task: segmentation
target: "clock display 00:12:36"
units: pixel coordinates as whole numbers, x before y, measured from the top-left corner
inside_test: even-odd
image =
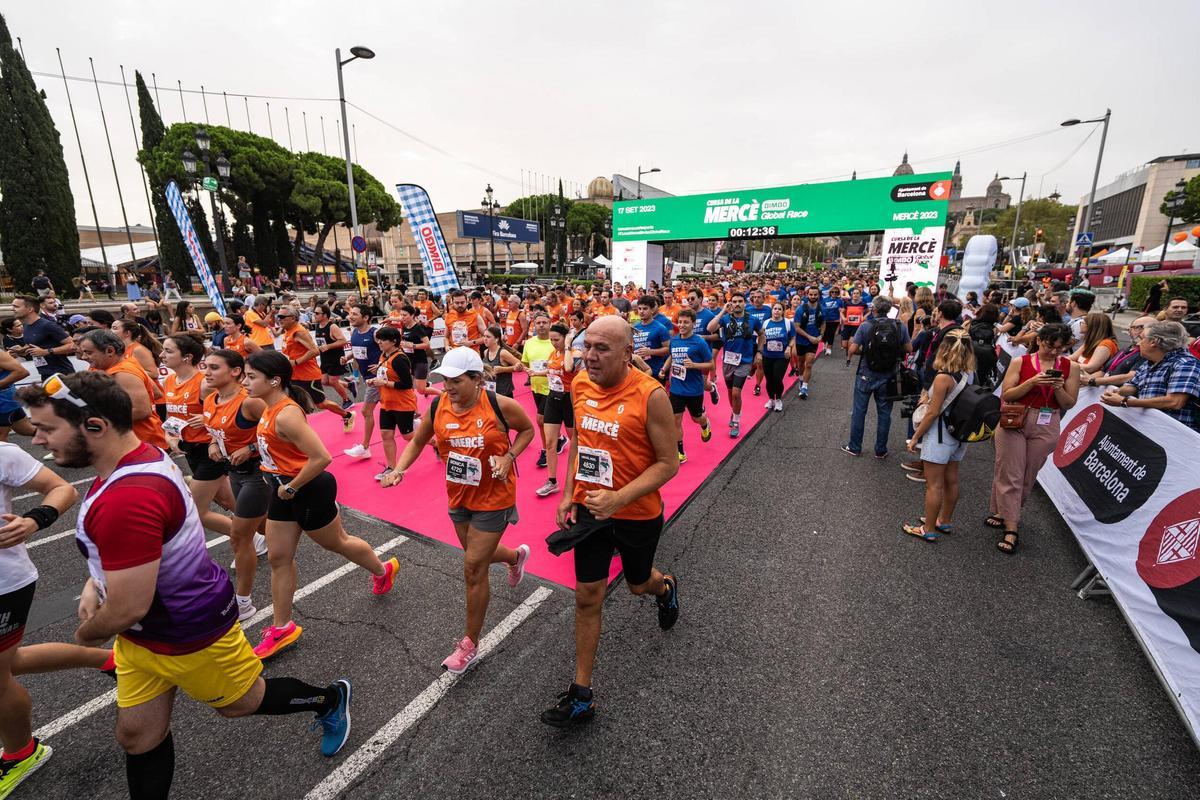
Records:
[[[777,226],[756,226],[752,227],[737,227],[729,228],[727,234],[727,238],[748,238],[772,236],[777,235],[778,231]]]

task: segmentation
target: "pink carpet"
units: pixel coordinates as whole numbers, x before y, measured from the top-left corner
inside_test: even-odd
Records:
[[[344,455],[343,450],[361,442],[362,416],[356,414],[356,431],[343,435],[340,417],[322,411],[310,416],[310,422],[334,458],[329,470],[338,480],[338,500],[343,505],[445,543],[461,547],[447,513],[443,466],[429,449],[407,473],[401,485],[386,490],[372,479],[383,468],[384,456],[377,427],[371,443],[372,459],[355,460]],[[546,481],[547,470],[535,467],[540,447],[536,436],[533,444],[518,458],[517,506],[521,521],[507,530],[501,542],[514,547],[525,542],[532,548],[526,571],[569,588],[574,588],[573,552],[556,557],[548,552],[544,539],[556,529],[555,510],[562,496],[560,492],[541,499],[534,491]],[[714,434],[708,443],[701,442],[699,428],[684,415],[684,444],[688,459],[674,479],[661,489],[668,521],[767,413],[764,408],[765,396],[754,398],[750,381],[744,394],[741,433],[738,439],[728,437],[729,404],[724,385],[720,384],[721,403],[714,409],[706,395],[706,408]],[[530,390],[523,385],[524,377],[518,374],[516,397],[534,419],[534,406]],[[563,451],[558,468],[559,483],[564,482],[567,450]],[[609,581],[620,575],[620,563],[615,558]],[[422,413],[428,408],[431,398],[419,398]],[[406,443],[397,435],[398,452]],[[792,393],[784,403],[799,402]]]

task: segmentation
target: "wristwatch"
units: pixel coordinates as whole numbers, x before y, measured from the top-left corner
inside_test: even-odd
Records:
[[[294,487],[289,484],[284,487],[284,492],[290,496],[295,496],[298,490]]]
[[[1123,396],[1121,403],[1121,406],[1127,408],[1129,407],[1129,399],[1131,399],[1127,396]]]

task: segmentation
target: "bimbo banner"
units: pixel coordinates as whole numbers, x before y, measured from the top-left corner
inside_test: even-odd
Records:
[[[615,203],[613,210],[613,241],[632,240],[656,241],[675,240],[734,239],[869,232],[908,227],[916,231],[945,227],[951,188],[951,172],[889,177],[639,200]],[[935,265],[940,257],[940,249],[934,256]]]
[[[410,184],[399,184],[396,188],[402,208],[423,261],[427,285],[432,292],[442,295],[453,289],[459,288],[459,283],[435,213],[427,193],[421,186]]]
[[[936,289],[945,230],[944,224],[919,228],[900,228],[884,230],[880,255],[880,285],[885,287],[891,278],[893,289],[892,294],[898,296],[904,294],[907,284],[911,282],[916,286]]]
[[[1061,435],[1052,456],[1037,477],[1118,602],[1179,707],[1194,737],[1200,717],[1200,484],[1195,467],[1200,435],[1159,410],[1110,407],[1098,402],[1102,389],[1080,388],[1078,404],[1063,416]]]
[[[225,305],[202,248],[194,226],[186,210],[182,196],[175,182],[171,181],[166,185],[165,194],[166,200],[179,228],[185,245],[192,259],[198,275],[205,290],[216,311],[223,317],[227,314]]]

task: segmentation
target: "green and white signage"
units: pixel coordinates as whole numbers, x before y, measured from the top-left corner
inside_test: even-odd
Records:
[[[952,175],[948,172],[870,179],[616,202],[613,209],[613,241],[663,241],[756,238],[872,232],[898,228],[924,229],[946,225]]]

